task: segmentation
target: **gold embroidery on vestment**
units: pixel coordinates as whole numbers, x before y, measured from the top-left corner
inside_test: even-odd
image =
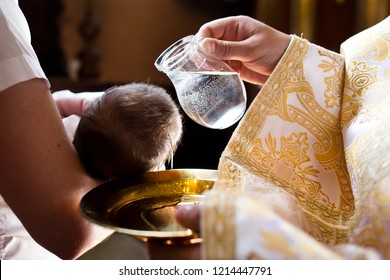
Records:
[[[340,111],[341,93],[340,81],[342,77],[342,59],[330,55],[319,50],[318,54],[323,58],[317,67],[329,75],[324,75],[325,90],[322,94],[324,102],[320,104],[305,76],[303,65],[303,61],[309,49],[309,42],[295,37],[286,55],[290,59],[276,69],[271,77],[252,103],[243,119],[233,135],[221,159],[219,168],[220,176],[228,177],[231,182],[238,180],[246,173],[251,173],[268,180],[283,188],[296,197],[307,216],[308,221],[312,225],[309,233],[319,240],[328,243],[333,243],[347,239],[348,232],[347,228],[354,210],[354,203],[347,168],[345,164],[341,130],[338,115],[332,113]],[[338,182],[338,186],[331,186],[338,188],[339,196],[339,202],[333,201],[324,190],[318,175],[331,172]],[[263,136],[260,135],[269,119],[276,120],[274,125],[290,123],[295,125],[295,132],[284,135],[279,133],[269,133]],[[242,183],[236,184],[232,183],[229,187],[240,187]],[[335,108],[331,112],[329,108]],[[309,148],[312,152],[308,153]]]

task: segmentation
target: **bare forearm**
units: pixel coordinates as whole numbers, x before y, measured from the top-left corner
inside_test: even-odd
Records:
[[[62,258],[70,259],[75,258],[105,238],[110,232],[91,224],[80,215],[79,208],[79,202],[83,195],[99,183],[88,176],[80,163],[71,143],[68,139],[59,114],[46,86],[41,80],[36,79],[19,84],[0,93],[0,108],[2,115],[0,122],[0,130],[6,132],[0,139],[0,147],[8,147],[0,150],[0,166],[1,194],[36,241],[46,248]]]

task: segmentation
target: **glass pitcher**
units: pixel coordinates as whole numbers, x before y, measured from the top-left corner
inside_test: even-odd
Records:
[[[164,72],[171,80],[175,88],[179,102],[185,113],[193,120],[199,124],[206,127],[216,129],[224,129],[236,123],[243,115],[246,109],[247,98],[245,87],[237,72],[224,62],[207,56],[200,50],[198,42],[194,35],[185,37],[173,44],[162,53],[158,58],[155,63],[156,68],[160,71]]]

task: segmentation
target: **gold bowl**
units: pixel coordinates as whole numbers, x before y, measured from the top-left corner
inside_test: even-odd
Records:
[[[217,170],[201,169],[174,169],[162,171],[149,172],[136,179],[132,178],[122,178],[106,182],[93,189],[82,198],[80,205],[81,212],[86,218],[99,225],[111,228],[118,232],[134,236],[145,241],[154,238],[158,238],[168,240],[176,239],[195,240],[199,239],[197,234],[191,230],[183,227],[176,222],[175,215],[177,208],[182,205],[200,204],[202,200],[204,191],[212,188],[217,176]]]

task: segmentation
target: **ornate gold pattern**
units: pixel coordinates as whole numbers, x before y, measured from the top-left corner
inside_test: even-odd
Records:
[[[332,108],[336,107],[339,108],[341,104],[341,100],[342,92],[340,92],[343,86],[342,82],[344,77],[340,75],[343,73],[339,71],[340,66],[343,66],[344,61],[341,57],[337,56],[330,56],[329,52],[324,51],[321,49],[319,49],[321,56],[329,57],[329,58],[337,63],[332,63],[328,60],[323,60],[321,64],[319,64],[319,68],[323,69],[324,72],[329,73],[333,73],[333,75],[325,78],[326,90],[324,94],[326,99],[325,103],[327,108]]]
[[[326,90],[317,98],[306,78],[303,68],[303,61],[309,50],[309,43],[305,40],[295,37],[290,46],[286,55],[290,60],[283,63],[285,67],[276,69],[272,76],[252,104],[228,145],[221,160],[219,169],[221,174],[230,176],[230,181],[235,181],[231,174],[232,164],[225,159],[236,163],[241,167],[282,187],[295,196],[308,214],[308,219],[312,225],[310,233],[320,240],[328,243],[332,243],[347,239],[347,232],[346,228],[352,215],[354,207],[352,192],[342,146],[342,136],[338,120],[341,98],[341,88],[334,88],[341,85],[343,63],[339,56],[321,49],[317,52],[321,59],[317,69],[323,69]],[[334,176],[338,185],[339,198],[337,202],[331,199],[324,189],[319,176]],[[266,131],[266,122],[271,118],[276,118],[272,127],[293,125],[298,133],[291,133],[284,136],[280,134],[280,128],[263,135],[262,131]],[[236,178],[242,177],[242,173],[234,172]]]
[[[353,50],[355,45],[360,45],[359,49],[351,52],[346,58],[348,65],[348,89],[356,93],[354,102],[356,113],[349,118],[349,122],[345,124],[345,128],[356,132],[350,136],[353,140],[346,150],[346,157],[354,187],[354,194],[356,198],[356,212],[351,229],[351,235],[350,242],[363,247],[371,247],[376,248],[384,258],[390,258],[390,191],[389,187],[390,181],[390,125],[389,121],[390,117],[388,110],[390,106],[389,67],[390,57],[389,53],[390,45],[390,19],[363,33],[364,39],[358,42],[353,41],[344,43],[345,52]],[[351,108],[346,106],[347,110]]]
[[[390,191],[389,187],[390,177],[390,155],[388,152],[390,149],[390,124],[384,121],[381,125],[357,137],[350,147],[347,150],[347,160],[351,167],[351,172],[357,187],[355,193],[357,204],[357,209],[352,229],[352,234],[351,241],[361,246],[368,247],[373,247],[380,251],[383,256],[390,259],[390,237],[389,233],[390,227]]]
[[[210,191],[204,204],[203,203],[204,211],[208,214],[203,216],[201,221],[202,235],[208,237],[204,239],[203,251],[202,253],[204,258],[209,259],[235,259],[235,200],[236,196],[232,192],[228,191],[218,192],[217,189]],[[224,201],[226,203],[220,203],[220,200]]]
[[[346,77],[345,87],[343,101],[342,119],[341,120],[342,126],[348,123],[356,116],[359,111],[362,104],[361,99],[363,89],[364,90],[368,87],[372,85],[377,81],[376,78],[378,71],[378,67],[370,67],[363,62],[359,62],[353,61],[351,66],[348,71]]]
[[[252,103],[230,140],[219,162],[217,186],[208,193],[213,197],[203,213],[207,221],[206,227],[210,227],[205,236],[207,250],[217,247],[221,258],[236,256],[243,258],[337,258],[338,254],[347,258],[390,258],[390,114],[388,110],[390,106],[390,16],[385,21],[345,42],[342,46],[342,56],[309,43],[294,35],[287,51],[269,79]],[[250,248],[247,241],[236,236],[235,253],[225,249],[233,244],[232,235],[239,232],[252,242]],[[250,228],[251,236],[241,229],[242,224]],[[287,198],[281,196],[271,190],[282,190]],[[264,222],[270,216],[272,221]],[[236,203],[240,200],[244,205]],[[284,215],[287,211],[291,216]]]

